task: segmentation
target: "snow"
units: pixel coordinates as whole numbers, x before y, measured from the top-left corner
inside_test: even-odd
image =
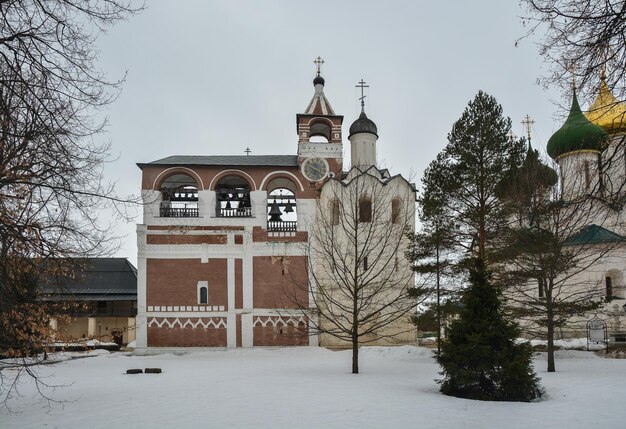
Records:
[[[350,351],[333,352],[322,348],[295,348],[217,350],[150,356],[134,356],[129,353],[99,351],[93,358],[67,360],[38,368],[46,382],[64,386],[47,392],[55,399],[64,402],[48,404],[37,395],[31,379],[24,378],[20,387],[21,396],[8,401],[13,412],[0,411],[0,428],[62,428],[69,429],[126,427],[135,428],[409,428],[536,428],[622,428],[626,417],[626,359],[606,359],[585,351],[565,350],[557,352],[557,373],[546,373],[545,353],[535,357],[535,366],[546,392],[542,400],[531,403],[503,403],[472,401],[441,395],[435,382],[439,370],[429,349],[410,347],[385,348],[375,347],[361,349],[361,375],[350,374]],[[163,374],[125,375],[128,368],[162,367]]]

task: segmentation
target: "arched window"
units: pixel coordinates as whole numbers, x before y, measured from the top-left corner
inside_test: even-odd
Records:
[[[371,222],[372,218],[372,205],[370,197],[363,197],[359,199],[359,222]]]
[[[160,217],[199,217],[198,204],[198,188],[195,180],[191,177],[185,174],[175,174],[168,177],[162,184],[160,189],[162,194],[162,202],[160,208]]]
[[[295,190],[296,192],[296,187],[289,179],[283,178],[275,178],[268,183],[267,212],[267,228],[268,232],[286,232],[293,233],[297,231],[297,221],[298,215]]]
[[[617,269],[609,269],[605,275],[605,280],[606,296],[607,302],[613,299],[625,299],[625,290],[623,282],[623,275],[621,270]]]
[[[398,198],[394,198],[391,203],[391,223],[394,224],[400,224],[401,222],[401,207],[402,201]]]
[[[208,281],[199,281],[197,285],[198,289],[198,303],[201,304],[208,304]]]
[[[250,196],[250,186],[246,180],[238,176],[226,176],[219,181],[216,187],[216,217],[248,217],[252,216],[252,212]]]

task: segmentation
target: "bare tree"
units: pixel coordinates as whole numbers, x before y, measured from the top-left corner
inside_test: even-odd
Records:
[[[98,220],[98,211],[105,206],[115,206],[122,214],[129,199],[117,196],[112,186],[102,182],[102,167],[108,160],[108,146],[95,144],[93,138],[106,124],[96,119],[99,108],[114,100],[120,88],[121,80],[111,82],[96,68],[97,52],[94,45],[97,35],[116,22],[138,10],[130,1],[66,0],[41,1],[29,0],[0,0],[0,355],[22,360],[20,373],[36,374],[28,365],[38,362],[38,354],[49,340],[51,332],[47,325],[53,308],[38,304],[37,282],[42,278],[67,274],[70,268],[62,262],[72,257],[105,254],[111,250],[114,243],[108,227]],[[14,377],[7,378],[0,368],[0,398],[6,400],[16,386]]]
[[[352,373],[359,373],[358,353],[360,345],[375,343],[407,343],[416,339],[408,314],[415,311],[419,289],[415,288],[411,263],[404,256],[411,243],[406,234],[414,229],[415,190],[402,176],[391,177],[384,171],[371,167],[364,172],[354,167],[344,180],[331,179],[322,187],[314,221],[309,228],[309,240],[305,250],[309,264],[310,302],[302,302],[301,308],[313,307],[316,315],[310,318],[312,326],[322,337],[322,341],[340,347],[347,345],[352,346]]]
[[[528,30],[528,35],[541,34],[539,45],[540,53],[554,65],[550,75],[544,77],[546,83],[551,84],[555,83],[565,89],[569,88],[570,76],[569,72],[575,74],[579,89],[583,95],[594,95],[597,89],[598,80],[603,70],[611,71],[606,76],[609,87],[614,90],[620,100],[626,100],[625,71],[623,66],[626,62],[626,3],[621,0],[523,0],[530,14],[522,19]],[[570,67],[573,62],[577,68]]]

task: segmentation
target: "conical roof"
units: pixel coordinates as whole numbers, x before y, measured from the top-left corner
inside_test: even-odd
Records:
[[[589,121],[601,127],[610,134],[626,133],[626,105],[622,102],[618,101],[612,93],[607,85],[604,77],[602,76],[597,97],[585,115]]]
[[[581,111],[576,95],[575,89],[574,91],[571,108],[568,117],[562,127],[553,134],[549,140],[547,146],[547,152],[554,160],[563,154],[580,150],[594,150],[601,151],[608,137],[607,132],[601,127],[590,122]]]
[[[305,108],[304,114],[309,115],[318,115],[335,116],[335,113],[325,95],[323,90],[324,88],[325,81],[319,74],[314,78],[313,82],[315,89],[313,97],[306,109]]]

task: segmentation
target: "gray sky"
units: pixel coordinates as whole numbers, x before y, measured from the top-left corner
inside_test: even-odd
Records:
[[[322,66],[326,96],[337,113],[344,115],[344,137],[360,110],[355,84],[362,78],[370,85],[365,110],[379,129],[378,157],[380,165],[413,178],[418,183],[426,166],[446,144],[447,133],[479,89],[496,97],[512,120],[515,134],[524,133],[520,122],[527,113],[534,119],[533,146],[543,151],[551,133],[560,127],[557,103],[563,103],[562,93],[542,89],[536,82],[546,68],[532,40],[523,40],[517,48],[514,42],[524,34],[519,0],[461,1],[269,1],[147,0],[147,10],[116,26],[98,40],[101,67],[113,79],[129,72],[120,98],[105,111],[111,123],[103,139],[110,141],[116,161],[105,168],[106,179],[116,181],[119,194],[140,193],[140,171],[134,163],[147,162],[171,155],[243,154],[248,145],[255,154],[295,154],[297,149],[295,114],[303,112],[313,94],[314,60],[319,54],[327,62]],[[135,224],[118,224],[115,233],[126,236],[117,254],[136,261]],[[344,138],[344,159],[349,162],[349,142]]]

